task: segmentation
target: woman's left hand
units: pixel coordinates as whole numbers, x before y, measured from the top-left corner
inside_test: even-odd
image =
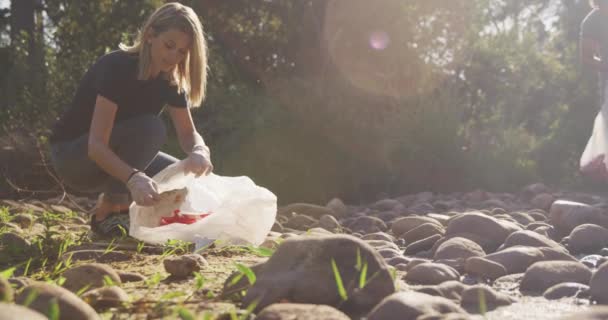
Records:
[[[210,159],[210,152],[208,146],[195,146],[189,155],[186,160],[186,164],[185,169],[187,173],[191,172],[195,174],[196,177],[200,177],[202,175],[206,175],[210,174],[213,170],[213,165]]]

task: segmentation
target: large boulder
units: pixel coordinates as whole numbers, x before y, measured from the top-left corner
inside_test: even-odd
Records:
[[[255,320],[287,320],[291,319],[306,320],[315,320],[319,319],[334,320],[350,320],[349,317],[340,311],[332,307],[325,305],[304,304],[284,303],[276,303],[265,308],[256,316]]]
[[[391,230],[394,235],[398,237],[415,228],[422,225],[427,223],[431,223],[437,225],[440,229],[442,226],[440,222],[432,218],[423,216],[409,216],[398,219],[392,223]]]
[[[523,231],[518,231],[511,234],[507,237],[504,243],[504,248],[516,246],[543,247],[549,247],[564,250],[564,248],[558,243],[536,232],[528,230],[521,230]]]
[[[257,279],[243,299],[243,305],[249,305],[257,301],[256,310],[260,310],[271,304],[285,300],[295,303],[330,305],[350,314],[359,314],[366,313],[385,297],[393,293],[395,288],[388,266],[382,258],[369,244],[355,237],[344,235],[333,235],[314,238],[291,238],[283,242],[273,255],[256,273]],[[347,297],[345,302],[339,293],[337,283],[337,275],[341,278]],[[361,289],[358,282],[367,264],[367,282]]]
[[[545,260],[545,257],[543,253],[539,248],[531,247],[524,247],[519,246],[515,247],[511,247],[485,256],[484,258],[488,260],[493,261],[505,267],[507,274],[524,273],[527,268],[536,262]]]
[[[419,316],[455,313],[466,315],[466,311],[449,299],[442,297],[434,296],[423,293],[409,291],[411,292],[402,292],[396,293],[386,298],[377,305],[370,313],[367,318],[369,320],[392,320],[417,319]]]
[[[59,320],[98,320],[100,318],[93,308],[67,289],[46,283],[34,283],[24,288],[22,292],[16,297],[16,302],[22,305],[29,302],[28,307],[41,313],[46,314],[52,304],[56,302],[59,310]]]
[[[0,302],[0,320],[12,320],[16,319],[31,320],[47,320],[48,318],[42,314],[38,312],[23,306],[19,305],[6,303],[4,302]]]
[[[592,271],[580,262],[564,261],[542,261],[534,264],[527,269],[520,284],[520,291],[525,292],[542,293],[549,288],[559,283],[574,282],[588,285],[592,275]]]
[[[106,283],[107,279],[109,279],[115,284],[120,285],[121,281],[120,277],[116,271],[109,265],[96,263],[90,263],[77,266],[67,270],[61,275],[66,279],[62,286],[73,292],[77,292],[84,288],[91,289],[103,287]]]
[[[459,237],[454,237],[456,238],[451,238],[444,242],[440,244],[435,252],[434,257],[435,260],[448,259],[465,259],[476,256],[478,257],[483,256],[486,254],[482,248],[476,243],[468,239]]]
[[[604,226],[606,220],[600,209],[583,203],[562,200],[558,200],[552,204],[549,213],[549,221],[557,230],[562,235],[567,235],[575,228],[580,225],[587,224],[596,224]]]
[[[405,274],[404,280],[410,283],[430,285],[440,284],[441,283],[452,280],[459,280],[460,274],[453,268],[447,265],[438,263],[427,262],[416,265]]]
[[[483,248],[485,252],[494,252],[505,240],[511,233],[521,230],[517,225],[511,222],[497,219],[480,212],[468,212],[457,217],[451,220],[448,225],[446,231],[446,236],[451,237],[463,237],[471,240],[477,243]]]
[[[608,262],[605,262],[596,270],[592,277],[590,281],[590,290],[592,299],[596,301],[600,304],[608,304]]]
[[[569,236],[568,247],[572,253],[576,254],[581,253],[595,253],[608,245],[608,229],[594,224],[582,224],[573,229]]]

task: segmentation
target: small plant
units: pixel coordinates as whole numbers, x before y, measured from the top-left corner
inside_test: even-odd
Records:
[[[332,257],[331,262],[332,269],[338,292],[342,300],[344,301],[348,300],[348,296],[345,288],[343,284],[342,278],[339,271],[335,261]]]
[[[141,241],[139,241],[136,248],[136,252],[139,254],[141,254],[145,246],[145,242]]]
[[[59,320],[60,314],[60,312],[58,302],[56,296],[49,301],[49,310],[48,308],[47,315],[49,320]]]

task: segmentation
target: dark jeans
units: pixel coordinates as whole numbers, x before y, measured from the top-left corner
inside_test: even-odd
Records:
[[[178,161],[175,157],[159,151],[167,139],[166,128],[160,117],[152,115],[146,115],[125,120],[113,126],[109,145],[111,149],[121,159],[131,166],[144,172],[151,177],[169,165]],[[112,203],[119,204],[125,204],[130,203],[130,194],[124,183],[111,176],[99,167],[93,160],[88,157],[88,144],[89,134],[87,133],[73,140],[56,143],[51,145],[51,161],[56,171],[66,184],[77,190],[85,192],[103,192],[106,199]]]

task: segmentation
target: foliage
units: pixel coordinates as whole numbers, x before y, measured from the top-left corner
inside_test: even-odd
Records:
[[[210,46],[210,81],[205,106],[194,111],[195,122],[212,148],[215,170],[222,175],[246,175],[277,193],[282,203],[297,201],[325,202],[336,195],[350,202],[370,201],[379,197],[428,190],[444,192],[469,189],[512,190],[535,181],[580,187],[577,164],[597,108],[595,74],[580,69],[577,60],[578,27],[589,8],[586,0],[537,0],[525,1],[471,0],[384,1],[376,6],[365,0],[341,1],[260,1],[182,0],[200,14]],[[9,11],[0,11],[0,51],[1,63],[0,94],[8,97],[0,110],[0,127],[8,131],[26,127],[46,136],[52,123],[70,101],[81,76],[99,56],[130,40],[146,17],[162,0],[110,1],[45,0],[42,10],[48,18],[35,32],[9,36]],[[173,135],[165,151],[183,156]]]

